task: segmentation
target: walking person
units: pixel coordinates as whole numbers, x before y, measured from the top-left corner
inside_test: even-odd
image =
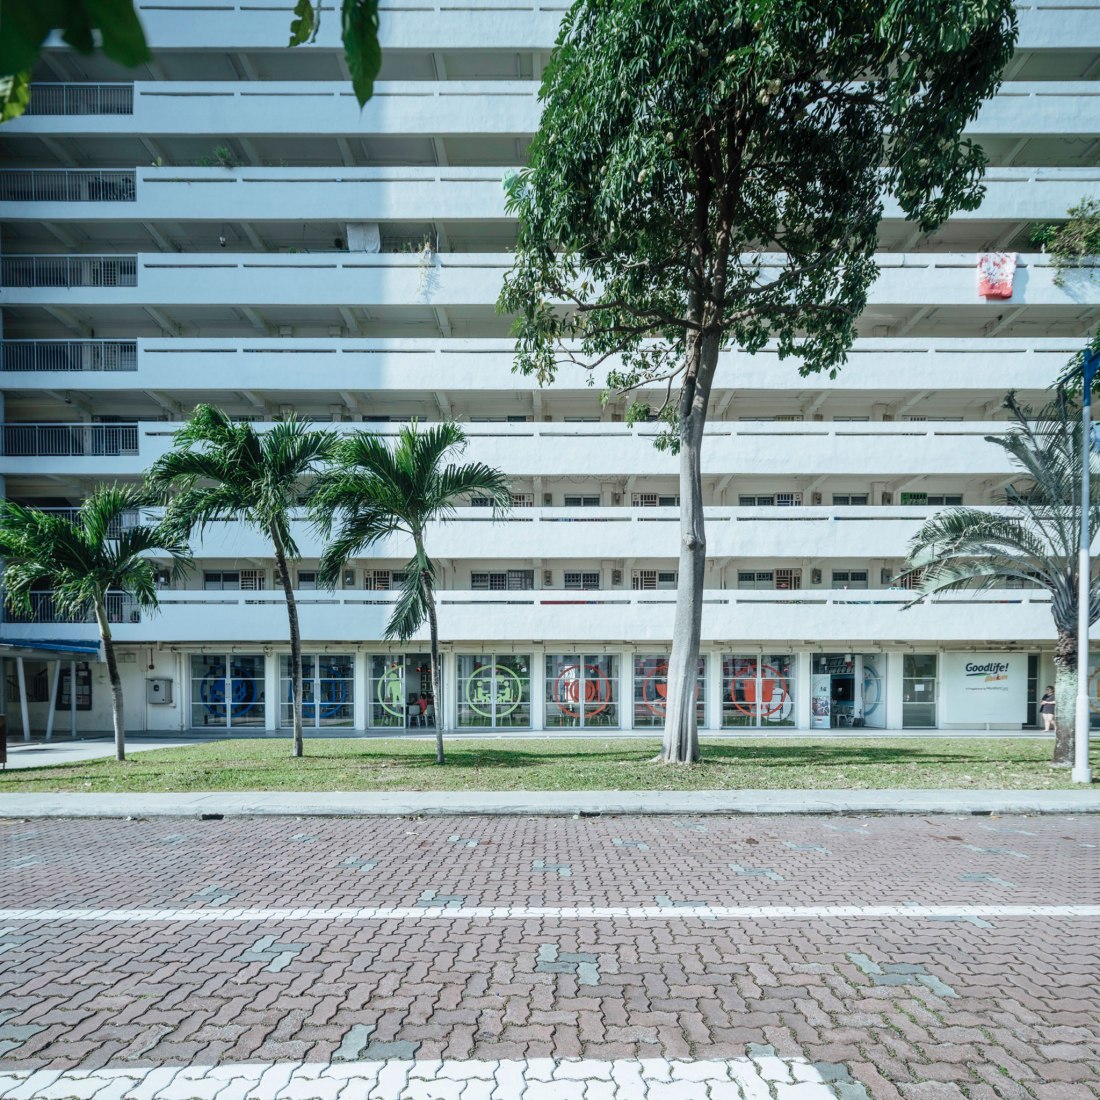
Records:
[[[1055,694],[1053,686],[1047,686],[1041,698],[1039,710],[1042,717],[1044,732],[1057,733]]]

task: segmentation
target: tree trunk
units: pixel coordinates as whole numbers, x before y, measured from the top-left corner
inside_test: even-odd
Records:
[[[711,384],[719,350],[718,336],[707,335],[699,341],[697,370],[693,374],[690,367],[681,393],[679,412],[679,476],[681,535],[677,597],[671,652],[667,678],[665,728],[660,760],[664,763],[692,764],[700,759],[696,711],[697,679],[706,560],[706,543],[701,486],[701,451]]]
[[[112,710],[116,760],[125,761],[125,736],[123,691],[105,605],[101,600],[95,603],[95,613],[100,633],[112,694]],[[76,683],[70,685],[70,692],[76,692]]]
[[[285,552],[277,532],[273,530],[272,534],[276,564],[276,571],[281,581],[285,595],[289,625],[292,690],[293,735],[293,757],[300,757],[304,756],[302,705],[303,684],[300,631],[297,607]]]
[[[1069,767],[1073,764],[1076,718],[1076,698],[1078,687],[1078,670],[1077,638],[1074,630],[1067,631],[1059,629],[1054,658],[1055,664],[1055,718],[1056,732],[1052,764],[1061,767]],[[1087,677],[1087,663],[1084,673]]]
[[[426,601],[430,634],[430,651],[432,696],[434,701],[436,740],[436,761],[439,766],[445,763],[443,731],[445,709],[444,705],[441,660],[439,650],[437,615],[432,583],[428,571],[424,569],[421,574],[421,581]],[[418,556],[423,556],[418,546]]]

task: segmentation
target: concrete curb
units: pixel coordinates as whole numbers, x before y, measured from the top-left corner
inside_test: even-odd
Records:
[[[1057,814],[1100,813],[1100,786],[1093,789],[1048,791],[1036,790],[749,790],[677,792],[660,791],[404,792],[226,792],[143,794],[56,793],[11,793],[0,799],[0,818],[92,818],[300,816],[337,817],[482,815],[495,816],[652,815],[837,814]]]

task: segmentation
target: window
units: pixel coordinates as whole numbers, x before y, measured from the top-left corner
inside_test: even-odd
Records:
[[[302,696],[303,726],[309,728],[336,727],[350,727],[353,723],[354,663],[351,654],[334,655],[328,654],[311,655],[302,654]],[[289,655],[282,655],[280,662],[280,725],[286,727],[293,725],[293,685]]]
[[[790,568],[788,569],[779,569],[775,570],[775,588],[778,590],[796,590],[801,589],[802,585],[801,568]]]
[[[676,589],[678,582],[678,571],[642,570],[632,570],[631,585],[632,590],[667,590]]]
[[[567,590],[571,589],[596,590],[600,588],[600,572],[578,571],[565,571],[564,576],[564,588]]]
[[[564,507],[599,507],[601,502],[599,495],[566,495],[564,498]]]
[[[531,656],[506,654],[486,655],[458,654],[456,659],[457,675],[457,724],[459,728],[529,728],[531,724]]]
[[[299,570],[297,576],[297,586],[299,590],[316,590],[317,586],[317,575],[315,571],[303,571]]]
[[[865,493],[861,494],[852,494],[832,494],[832,504],[835,506],[867,506],[869,503],[869,495]]]
[[[777,507],[786,507],[801,506],[802,502],[802,494],[799,492],[790,492],[786,493],[777,493],[775,496],[775,502]]]
[[[946,494],[910,493],[902,492],[901,497],[901,503],[904,507],[908,505],[927,506],[958,506],[963,504],[963,494]]]
[[[363,572],[363,586],[365,590],[384,591],[400,588],[404,583],[406,573],[388,570],[368,570]]]
[[[631,504],[635,507],[678,507],[680,503],[679,495],[668,495],[653,493],[632,493]]]
[[[775,572],[771,570],[762,571],[746,570],[739,570],[737,576],[737,589],[775,589]]]
[[[224,728],[265,727],[265,699],[264,656],[257,654],[193,654],[191,658],[191,727],[196,728]]]
[[[937,720],[937,654],[906,654],[903,659],[903,692],[902,725],[907,728],[935,728]]]
[[[738,505],[741,507],[750,507],[775,506],[776,498],[774,495],[740,495],[738,499]]]
[[[868,589],[868,570],[832,570],[832,588]]]
[[[266,585],[266,576],[265,571],[256,569],[240,570],[240,586],[241,590],[255,591],[261,591],[265,589]]]
[[[867,422],[870,420],[869,416],[849,416],[835,416],[832,418],[834,422]]]
[[[508,570],[504,571],[471,572],[471,589],[476,590],[532,590],[534,586],[533,581],[534,570]]]
[[[794,726],[796,720],[794,709],[794,660],[790,654],[763,657],[728,655],[722,657],[722,727]]]
[[[634,659],[634,728],[660,727],[664,725],[667,702],[667,681],[669,658],[665,656],[646,656],[636,655]],[[698,662],[695,693],[696,697],[697,722],[700,727],[705,725],[706,657],[700,657]]]
[[[225,590],[241,590],[241,576],[239,571],[205,571],[203,575],[204,579],[204,590],[210,591]]]
[[[619,658],[614,655],[596,655],[588,656],[548,654],[546,658],[545,697],[546,712],[545,723],[548,728],[591,727],[616,728],[619,724]]]
[[[919,415],[904,415],[903,420],[911,422],[960,422],[962,417],[935,416]]]
[[[534,507],[534,493],[523,493],[514,493],[510,494],[512,507]]]

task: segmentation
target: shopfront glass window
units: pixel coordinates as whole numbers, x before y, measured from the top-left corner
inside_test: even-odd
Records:
[[[728,655],[722,657],[723,684],[722,689],[722,727],[795,726],[794,662],[790,654],[760,657]]]
[[[401,654],[373,654],[369,659],[368,725],[372,728],[404,728],[406,723],[405,684],[405,657]]]
[[[546,656],[545,703],[545,724],[547,728],[595,727],[602,728],[617,728],[619,724],[619,658],[614,655],[564,655],[552,654]]]
[[[303,695],[303,726],[307,728],[338,727],[350,727],[353,723],[353,697],[354,687],[353,658],[349,655],[307,655],[302,656]],[[293,686],[289,655],[282,655],[280,662],[280,724],[286,728],[293,725]]]
[[[669,656],[639,656],[634,658],[634,727],[639,728],[658,728],[664,725],[667,706],[667,681]],[[700,727],[705,726],[706,657],[699,657],[696,686],[696,700],[697,722]]]
[[[191,660],[191,725],[196,728],[244,728],[265,727],[264,705],[265,701],[264,661],[263,655],[235,654],[227,655],[193,654]]]
[[[811,729],[845,728],[886,728],[886,657],[880,653],[817,653],[812,657],[810,691]]]
[[[457,686],[457,723],[460,728],[482,727],[501,728],[531,728],[531,657],[527,655],[477,655],[459,654],[457,658],[458,681]]]
[[[937,654],[910,654],[903,657],[903,702],[902,725],[907,728],[934,728],[937,723]]]

